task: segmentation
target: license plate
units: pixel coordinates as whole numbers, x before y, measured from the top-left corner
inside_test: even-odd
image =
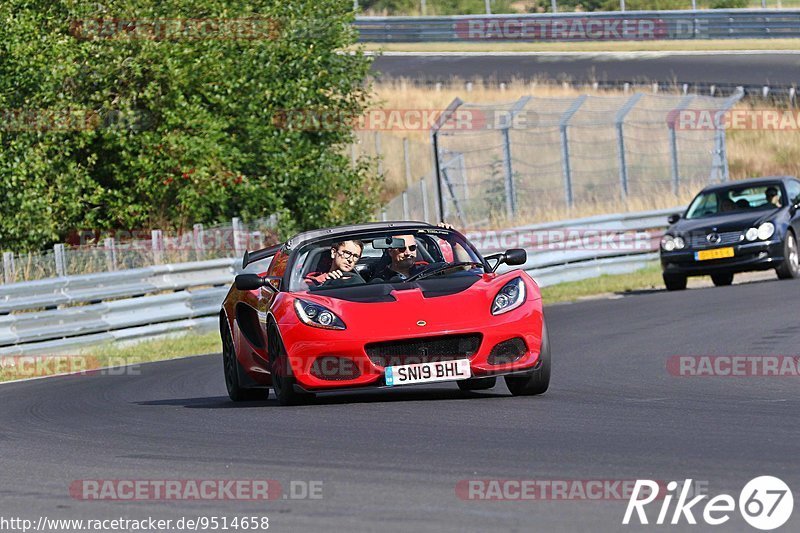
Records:
[[[704,260],[718,259],[734,257],[734,251],[733,247],[727,247],[710,250],[706,250],[695,252],[695,260],[701,261]]]
[[[385,378],[387,386],[461,380],[471,378],[471,372],[469,360],[465,359],[457,359],[459,360],[444,361],[392,366],[385,368]]]

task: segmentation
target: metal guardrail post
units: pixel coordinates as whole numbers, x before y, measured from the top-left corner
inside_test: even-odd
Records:
[[[110,272],[117,270],[117,259],[115,239],[113,237],[109,237],[104,239],[104,247],[106,258],[106,270]]]
[[[151,245],[153,256],[153,260],[154,264],[161,264],[163,261],[163,235],[162,230],[155,229],[151,231]]]
[[[409,208],[408,195],[408,191],[406,190],[402,192],[402,200],[403,216],[404,220],[409,220],[410,218]]]
[[[4,283],[8,284],[15,282],[15,269],[14,256],[13,252],[3,252],[3,271]]]
[[[562,163],[562,168],[564,183],[565,202],[568,208],[573,208],[574,200],[571,173],[569,147],[567,129],[570,120],[587,98],[587,95],[580,95],[564,113],[559,120],[559,125],[561,141]]]
[[[671,111],[671,116],[668,116],[668,125],[670,148],[670,157],[672,186],[673,194],[677,197],[679,196],[680,178],[680,174],[676,128],[676,123],[680,117],[680,113],[685,110],[694,98],[694,95],[685,95],[679,102],[678,106]]]
[[[55,262],[56,276],[61,277],[66,276],[66,261],[64,249],[64,244],[60,243],[54,245],[53,249]]]
[[[623,201],[627,201],[628,191],[628,172],[625,151],[623,124],[625,117],[641,98],[642,93],[637,93],[630,97],[617,113],[615,119],[615,125],[617,134],[618,156],[620,171],[620,180],[621,194]]]

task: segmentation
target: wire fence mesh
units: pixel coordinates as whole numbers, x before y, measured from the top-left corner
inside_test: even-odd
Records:
[[[56,244],[52,249],[39,252],[21,253],[4,252],[0,272],[0,283],[6,284],[65,276],[97,273],[146,267],[162,264],[169,264],[234,257],[243,254],[246,249],[262,248],[277,242],[277,217],[273,216],[245,224],[235,217],[230,223],[205,227],[201,224],[195,224],[189,231],[164,232],[160,230],[106,232],[89,230],[71,235],[68,243]]]
[[[439,194],[434,170],[425,184],[415,183],[385,206],[382,216],[388,219],[415,217],[420,211],[405,206],[429,205],[428,220],[442,218],[458,222],[463,228],[495,227],[553,219],[582,214],[650,209],[674,204],[708,183],[728,180],[723,114],[743,96],[740,90],[728,97],[635,93],[631,95],[560,98],[523,97],[515,101],[488,105],[463,102],[456,98],[433,131],[438,159]],[[419,198],[423,189],[427,191],[426,202]],[[441,193],[441,213],[436,201]]]

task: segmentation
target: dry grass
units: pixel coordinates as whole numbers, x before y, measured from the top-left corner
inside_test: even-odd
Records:
[[[449,84],[438,87],[419,86],[405,79],[375,84],[376,103],[371,107],[386,109],[424,109],[444,110],[457,96],[472,103],[485,103],[512,102],[525,95],[532,95],[536,97],[567,98],[585,94],[624,96],[622,90],[593,90],[589,87],[577,88],[570,85],[555,85],[548,83],[515,81],[502,86],[491,82],[473,81],[471,91],[467,92],[463,80],[452,80]],[[796,129],[780,131],[754,130],[727,130],[727,146],[730,171],[733,179],[764,175],[800,175],[800,131]],[[432,166],[429,129],[414,130],[383,130],[379,134],[383,157],[383,169],[386,177],[384,199],[389,200],[406,188],[405,164],[403,158],[403,139],[408,138],[412,181],[416,182],[421,176],[430,174]],[[619,200],[607,200],[584,203],[569,210],[548,206],[547,198],[540,198],[538,203],[546,206],[524,214],[513,222],[539,222],[613,212],[667,208],[688,203],[702,183],[687,183],[681,190],[677,198],[671,191],[649,191],[645,198],[630,196],[626,203]],[[749,103],[738,103],[736,109],[786,109],[783,105],[760,100],[754,100]],[[372,154],[375,150],[375,132],[362,132],[361,150]],[[549,205],[558,205],[560,198],[555,200]],[[557,158],[561,155],[547,155]],[[501,220],[493,221],[502,224]]]

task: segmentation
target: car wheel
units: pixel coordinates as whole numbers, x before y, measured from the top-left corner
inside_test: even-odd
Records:
[[[294,386],[296,382],[294,377],[291,374],[291,370],[286,349],[280,336],[273,326],[270,330],[269,341],[269,356],[270,370],[273,388],[276,397],[280,405],[301,405],[310,399],[314,395],[295,391]]]
[[[232,338],[226,319],[221,317],[220,331],[222,342],[222,350],[223,366],[226,388],[230,399],[235,402],[261,400],[267,399],[268,395],[268,390],[258,389],[245,388],[240,385],[239,379],[240,365],[236,357],[234,345]]]
[[[790,229],[787,234],[784,244],[784,260],[782,265],[775,270],[779,279],[792,279],[797,278],[800,274],[800,255],[798,251],[798,243],[794,234]]]
[[[486,378],[473,378],[457,381],[458,386],[461,391],[474,391],[490,389],[496,385],[497,377],[488,377]]]
[[[507,376],[504,378],[507,386],[512,395],[517,396],[538,395],[544,393],[549,388],[551,361],[549,339],[546,327],[543,321],[542,338],[542,343],[540,355],[540,359],[541,363],[536,370],[524,375],[513,376]]]
[[[711,277],[713,282],[715,286],[726,286],[731,285],[734,277],[734,273],[720,273],[718,274],[712,274]]]
[[[666,289],[669,291],[683,290],[686,289],[687,283],[687,276],[683,275],[675,274],[663,274],[662,276]]]

